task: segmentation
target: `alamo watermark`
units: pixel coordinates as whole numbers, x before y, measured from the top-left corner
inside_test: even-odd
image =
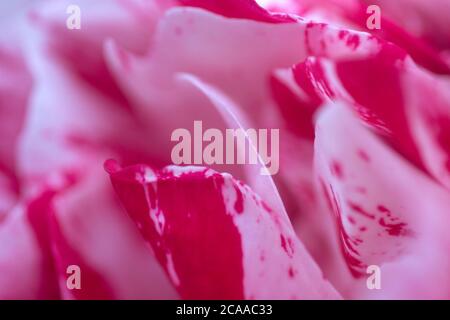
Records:
[[[380,290],[381,288],[381,270],[379,266],[377,265],[369,265],[366,270],[366,273],[369,275],[366,281],[366,285],[369,290],[375,290],[373,289]]]
[[[73,29],[80,30],[81,28],[81,8],[77,5],[72,4],[66,7],[66,14],[70,15],[66,18],[66,27],[70,30],[75,30]]]
[[[81,288],[81,270],[79,266],[77,265],[69,265],[66,270],[66,274],[68,275],[66,282],[66,287],[70,290],[75,290],[73,289],[80,290]]]
[[[177,129],[172,132],[171,137],[171,142],[178,142],[172,149],[171,156],[172,162],[177,165],[184,165],[241,164],[239,165],[248,164],[255,165],[262,162],[266,168],[260,170],[261,175],[274,175],[278,173],[279,169],[279,129],[230,129],[226,129],[224,134],[221,130],[214,128],[209,128],[203,132],[203,125],[202,121],[194,121],[193,128],[193,136],[188,129],[182,128]],[[269,132],[270,134],[270,143],[269,140]]]
[[[369,7],[368,5],[366,12],[369,16],[366,21],[366,27],[370,30],[376,30],[374,29],[380,30],[381,28],[381,8],[377,5],[370,5]]]

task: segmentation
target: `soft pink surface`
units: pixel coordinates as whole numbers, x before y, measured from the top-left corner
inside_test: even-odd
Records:
[[[82,14],[82,30],[67,30],[65,9],[71,1],[44,0],[1,7],[0,44],[0,299],[386,299],[450,298],[450,139],[450,38],[448,1],[294,0],[268,3],[271,13],[252,0],[141,0],[78,1]],[[178,128],[192,129],[193,120],[202,120],[204,128],[280,128],[280,172],[274,176],[260,176],[261,165],[215,165],[208,167],[179,167],[171,165],[171,132]],[[365,7],[376,3],[382,8],[382,29],[373,33],[365,28]],[[366,267],[375,264],[382,268],[382,290],[366,289]],[[82,269],[82,290],[66,289],[66,267],[77,264]]]

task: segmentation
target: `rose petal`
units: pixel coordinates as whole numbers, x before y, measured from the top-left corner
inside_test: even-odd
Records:
[[[427,170],[439,181],[445,186],[450,189],[450,99],[449,91],[450,85],[450,79],[443,77],[437,77],[412,65],[402,77],[403,89],[405,93],[405,103],[408,107],[408,111],[407,116],[413,137],[418,147],[422,159]]]
[[[381,38],[394,43],[408,52],[417,63],[429,69],[434,72],[442,74],[450,74],[450,65],[440,55],[438,51],[424,41],[410,33],[409,33],[403,28],[397,25],[396,20],[390,20],[384,9],[385,5],[380,3],[381,9],[381,29],[368,30],[373,34]],[[361,3],[348,13],[348,17],[362,28],[366,28],[368,16],[366,12],[367,7]],[[400,4],[396,4],[397,8],[403,5]],[[408,7],[410,4],[404,4],[403,6]],[[403,9],[401,14],[404,14]],[[417,19],[415,17],[410,19]],[[374,4],[372,1],[370,4]]]
[[[103,46],[106,39],[113,38],[130,51],[142,54],[148,49],[156,21],[169,3],[163,5],[161,1],[146,3],[135,0],[127,0],[108,2],[102,2],[94,5],[91,1],[82,0],[77,2],[82,14],[82,22],[80,30],[72,30],[66,27],[67,15],[61,14],[72,2],[65,0],[37,6],[30,14],[30,27],[39,34],[30,36],[39,42],[45,52],[45,58],[57,61],[71,71],[71,75],[92,89],[125,108],[130,109],[128,102],[123,93],[118,87],[105,62],[103,54]]]
[[[16,202],[20,191],[20,182],[17,176],[16,167],[16,150],[20,132],[23,126],[24,121],[27,108],[27,104],[31,89],[31,78],[22,57],[16,48],[15,49],[4,47],[0,43],[0,72],[3,76],[0,79],[0,119],[2,119],[2,124],[0,127],[0,192],[2,196],[0,199],[0,221],[4,214],[12,208]]]
[[[253,0],[177,0],[183,5],[202,8],[221,15],[232,18],[248,19],[262,22],[277,23],[285,23],[294,22],[295,19],[284,14],[272,14],[267,11],[258,5],[258,3]]]
[[[147,143],[138,138],[146,131],[142,129],[133,114],[124,108],[120,101],[104,95],[81,79],[73,76],[73,71],[70,67],[56,59],[48,59],[47,42],[39,42],[41,34],[37,33],[36,38],[32,37],[29,44],[30,48],[27,52],[31,70],[35,83],[29,103],[25,126],[18,142],[17,161],[17,169],[26,184],[37,184],[53,172],[68,169],[72,172],[78,170],[83,171],[99,153],[110,152],[110,156],[119,154],[125,159],[146,159],[145,147]]]
[[[449,108],[446,102],[446,89],[449,85],[444,77],[437,77],[426,71],[419,68],[409,59],[404,57],[403,53],[393,46],[386,46],[377,55],[363,59],[350,59],[346,61],[333,62],[325,59],[310,58],[304,63],[294,68],[294,74],[300,88],[313,101],[345,100],[359,114],[360,118],[392,146],[396,150],[419,168],[429,172],[445,185],[448,185],[447,179],[448,175],[447,160],[448,149],[445,136]],[[432,100],[423,98],[432,96]],[[412,86],[417,89],[411,91]]]
[[[47,190],[27,201],[19,204],[8,214],[6,219],[0,226],[1,249],[0,254],[0,268],[2,272],[0,279],[0,299],[56,299],[60,298],[51,252],[46,218],[50,210],[50,202],[53,194],[52,190]]]
[[[171,163],[170,155],[173,144],[165,137],[170,137],[174,130],[181,128],[192,129],[194,120],[201,120],[204,128],[216,128],[223,131],[229,126],[223,116],[205,95],[191,85],[180,79],[179,74],[190,74],[217,88],[238,105],[241,113],[249,119],[249,127],[272,127],[264,123],[272,119],[270,93],[267,86],[267,77],[274,67],[287,67],[296,61],[301,48],[300,44],[292,44],[287,40],[292,36],[301,36],[301,30],[290,24],[269,24],[246,20],[228,19],[194,8],[176,8],[168,11],[166,15],[160,22],[151,54],[144,58],[136,58],[126,52],[128,62],[124,64],[120,58],[125,51],[116,44],[110,42],[108,53],[110,64],[123,88],[135,105],[142,122],[159,135],[153,135],[151,153],[166,163]],[[236,177],[243,178],[237,166],[227,166],[231,168],[217,168],[221,171],[232,172]],[[266,41],[275,42],[274,51],[267,51]],[[262,108],[268,112],[259,112]],[[238,45],[241,50],[234,50]],[[278,51],[277,46],[283,49]]]
[[[85,178],[55,198],[55,213],[51,222],[52,227],[52,240],[56,248],[55,259],[59,270],[61,282],[61,289],[65,298],[86,299],[172,299],[177,298],[176,294],[147,245],[140,236],[132,222],[125,216],[118,202],[114,197],[109,181],[105,177],[102,168],[97,169],[92,168]],[[69,265],[76,265],[80,267],[81,273],[81,290],[68,290],[66,286],[67,275],[66,270]]]
[[[283,216],[273,211],[256,195],[247,187],[234,180],[231,176],[200,167],[168,167],[156,173],[146,166],[137,166],[118,171],[116,163],[108,162],[105,167],[110,173],[113,184],[124,205],[146,240],[151,243],[159,260],[183,298],[206,299],[317,298],[338,298],[339,296],[322,277],[320,271],[296,237],[287,219]]]
[[[426,270],[425,265],[420,263],[420,256],[430,256],[423,248],[431,246],[436,250],[442,252],[433,258],[436,265],[435,269],[446,268],[447,264],[444,252],[448,249],[449,238],[441,231],[439,224],[447,223],[450,204],[448,194],[415,168],[399,157],[360,124],[355,116],[343,106],[337,105],[325,108],[317,122],[316,133],[315,159],[320,178],[324,196],[335,216],[344,257],[353,275],[358,278],[364,275],[368,265],[382,265],[403,260],[412,255],[417,259],[414,271]],[[428,285],[424,279],[415,281],[417,286],[427,285],[427,292],[434,296],[438,296],[439,288],[433,289],[433,284],[443,273],[439,271],[433,281]],[[390,296],[396,291],[397,283],[386,284],[384,293]],[[421,297],[421,291],[415,290],[416,297]],[[434,229],[437,233],[433,238],[430,232]],[[403,277],[401,282],[406,281]]]
[[[435,31],[442,29],[445,19],[441,20],[446,15],[439,11],[442,7],[443,12],[448,9],[448,5],[438,4],[433,4],[434,1],[430,1],[425,4],[418,4],[419,0],[412,3],[395,3],[382,0],[378,1],[352,0],[345,1],[327,0],[305,0],[297,2],[289,7],[291,12],[298,14],[304,17],[339,26],[345,26],[352,29],[371,33],[379,38],[393,43],[407,52],[419,64],[437,73],[444,74],[450,74],[450,65],[439,51],[420,37],[421,33],[435,23],[429,23],[432,10],[439,19],[440,27],[432,30],[434,36],[447,33],[447,31]],[[367,22],[371,14],[366,12],[370,5],[379,5],[381,11],[380,22],[380,29],[371,29],[367,28]],[[446,39],[446,37],[438,36],[440,38]],[[424,23],[423,19],[429,19]]]

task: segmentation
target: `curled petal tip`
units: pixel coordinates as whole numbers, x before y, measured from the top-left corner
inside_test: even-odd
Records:
[[[109,159],[104,162],[104,167],[105,171],[109,174],[114,174],[120,171],[122,168],[116,159]]]

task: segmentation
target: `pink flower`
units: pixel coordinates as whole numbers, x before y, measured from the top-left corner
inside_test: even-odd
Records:
[[[268,4],[269,12],[252,0],[151,0],[77,1],[81,11],[81,29],[66,28],[68,1],[22,2],[20,7],[0,7],[7,18],[0,25],[8,30],[0,39],[0,299],[383,299],[450,298],[450,238],[446,229],[450,222],[450,72],[446,1],[373,1],[294,0]],[[261,157],[257,164],[198,163],[194,166],[173,165],[171,133],[180,128],[188,130],[200,119],[204,127],[218,130],[255,128],[280,130],[279,172],[273,176],[259,174],[266,164]],[[367,8],[371,3],[381,7],[381,29],[366,29]],[[380,269],[381,288],[370,288],[371,266]],[[81,270],[80,288],[71,286],[71,270]]]

